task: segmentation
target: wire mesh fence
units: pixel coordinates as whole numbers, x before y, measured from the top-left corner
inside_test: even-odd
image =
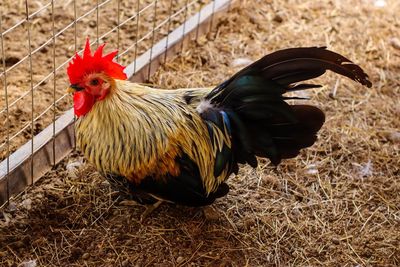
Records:
[[[158,0],[153,1],[145,0],[126,1],[118,0],[86,0],[48,1],[42,0],[30,1],[26,0],[17,2],[5,0],[0,5],[0,82],[1,86],[0,99],[0,161],[5,162],[7,176],[10,171],[10,155],[23,144],[30,141],[30,153],[34,154],[34,137],[46,127],[52,124],[53,140],[56,134],[55,121],[62,114],[71,108],[72,102],[65,92],[67,87],[66,68],[69,62],[76,52],[81,53],[86,37],[90,38],[92,47],[96,47],[103,42],[107,42],[106,50],[118,48],[119,53],[116,59],[123,65],[133,64],[133,73],[136,72],[136,58],[146,51],[150,51],[150,61],[152,57],[152,46],[163,38],[167,37],[166,46],[168,47],[168,34],[200,10],[204,6],[209,4],[214,5],[217,0]],[[33,183],[34,172],[33,163],[35,157],[31,156],[31,178],[29,184]],[[56,162],[55,155],[56,145],[53,141],[52,163]],[[185,34],[185,23],[181,33]],[[152,72],[148,68],[148,76]],[[7,200],[11,196],[8,191]]]

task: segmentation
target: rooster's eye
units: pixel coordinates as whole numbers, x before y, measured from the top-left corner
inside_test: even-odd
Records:
[[[90,85],[95,86],[97,86],[99,84],[99,80],[96,78],[90,81]]]

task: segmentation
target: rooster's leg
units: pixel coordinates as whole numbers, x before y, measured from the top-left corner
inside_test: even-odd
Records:
[[[146,205],[146,210],[141,214],[140,218],[140,222],[143,222],[147,217],[149,215],[160,206],[163,202],[163,200],[158,200],[157,202],[151,205]]]

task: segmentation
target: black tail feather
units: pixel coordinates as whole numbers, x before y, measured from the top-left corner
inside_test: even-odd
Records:
[[[248,163],[253,167],[257,165],[256,156],[269,158],[274,164],[278,164],[281,159],[295,157],[301,149],[312,145],[316,140],[317,133],[324,123],[325,117],[322,111],[315,107],[307,105],[290,105],[284,101],[290,99],[297,99],[297,97],[283,97],[284,93],[288,92],[322,87],[319,85],[303,83],[297,83],[321,76],[327,69],[347,77],[368,87],[372,86],[368,76],[360,67],[346,58],[323,47],[311,47],[309,48],[293,48],[275,52],[264,57],[235,74],[229,79],[217,87],[206,96],[216,110],[223,110],[228,115],[232,132],[232,152],[237,163]]]
[[[231,85],[237,84],[237,80],[247,76],[263,78],[266,83],[269,80],[274,82],[286,88],[291,84],[307,80],[321,76],[327,69],[347,77],[368,87],[372,86],[368,76],[359,66],[353,63],[348,59],[334,52],[328,50],[324,47],[308,47],[306,48],[291,48],[278,51],[265,56],[237,73],[213,90],[206,98],[211,100],[215,103],[221,103],[221,100],[235,88]]]

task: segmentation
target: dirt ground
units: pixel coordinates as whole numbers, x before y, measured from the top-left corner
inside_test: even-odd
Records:
[[[164,204],[142,223],[138,219],[145,208],[133,202],[121,199],[110,188],[107,182],[75,152],[0,213],[0,266],[83,266],[400,266],[400,108],[398,104],[400,95],[400,32],[399,27],[400,1],[353,0],[349,1],[275,0],[241,1],[241,6],[224,15],[213,32],[191,44],[179,57],[163,66],[150,80],[154,85],[171,88],[209,86],[219,83],[240,69],[244,64],[274,50],[297,46],[326,46],[358,63],[370,74],[374,86],[369,89],[330,73],[317,80],[326,87],[301,94],[312,98],[308,102],[316,105],[325,111],[327,120],[319,135],[319,141],[296,158],[284,161],[277,169],[266,160],[262,160],[258,168],[243,167],[238,175],[230,178],[231,192],[206,210]]]

